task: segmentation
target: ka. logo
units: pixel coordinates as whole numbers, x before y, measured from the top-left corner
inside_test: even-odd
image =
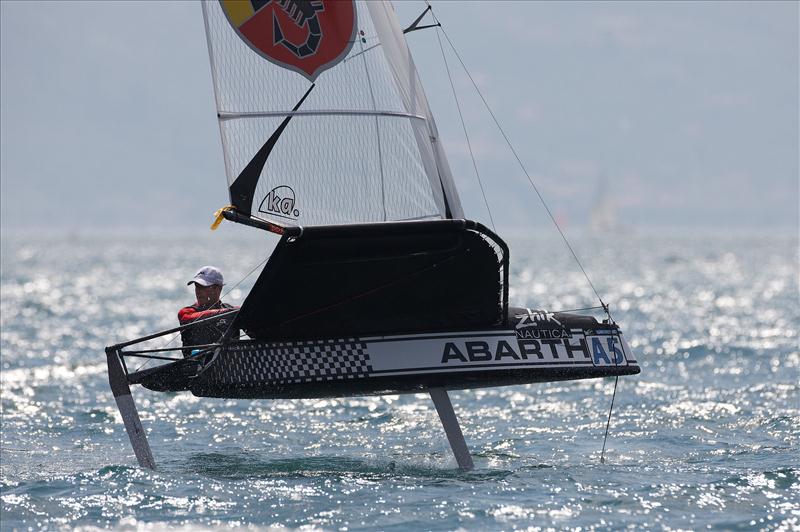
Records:
[[[299,210],[295,208],[295,193],[293,189],[286,185],[281,185],[271,190],[264,198],[261,203],[258,210],[263,213],[291,219],[297,219],[300,214]]]

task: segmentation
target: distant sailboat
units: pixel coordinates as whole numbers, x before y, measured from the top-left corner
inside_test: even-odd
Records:
[[[610,234],[630,234],[632,231],[632,227],[626,224],[619,214],[619,208],[614,191],[609,179],[602,175],[598,179],[596,190],[592,198],[593,203],[589,213],[588,227],[588,231],[590,235],[607,236]]]
[[[447,390],[636,374],[640,368],[616,324],[581,315],[508,307],[509,248],[499,236],[479,223],[466,220],[437,129],[404,37],[390,3],[373,1],[223,1],[202,3],[231,203],[218,216],[275,233],[281,238],[240,310],[231,313],[230,326],[216,343],[197,347],[199,355],[184,359],[164,355],[181,348],[138,349],[133,346],[184,329],[179,327],[106,348],[110,383],[140,465],[156,467],[133,401],[129,385],[138,384],[155,391],[187,391],[202,397],[273,399],[430,392],[460,467],[470,469],[473,463],[448,397]],[[160,366],[131,372],[126,362],[131,357],[162,361]]]
[[[618,225],[615,202],[610,190],[608,182],[605,176],[601,176],[598,181],[597,189],[593,198],[593,202],[589,218],[589,227],[592,232],[602,233],[615,230]]]

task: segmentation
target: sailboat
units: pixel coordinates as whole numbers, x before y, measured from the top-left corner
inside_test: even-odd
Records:
[[[155,468],[155,462],[131,394],[131,384],[162,392],[188,392],[200,397],[263,399],[334,397],[370,394],[429,393],[460,468],[469,470],[474,465],[447,392],[451,390],[637,374],[640,369],[616,322],[577,314],[509,306],[509,247],[494,231],[465,217],[437,128],[397,17],[389,2],[342,0],[221,0],[202,3],[230,200],[215,223],[224,219],[276,234],[280,239],[240,309],[106,348],[110,384],[140,466]],[[193,356],[185,357],[180,347],[145,349],[138,345],[223,317],[228,321],[225,331],[215,343],[193,347]],[[127,363],[133,358],[159,362],[158,366],[135,370]],[[419,17],[405,32],[422,28]]]

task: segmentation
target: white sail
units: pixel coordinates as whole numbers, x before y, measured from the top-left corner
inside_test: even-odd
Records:
[[[202,2],[228,182],[236,208],[257,217],[292,225],[316,225],[450,217],[461,218],[463,214],[437,131],[409,52],[391,5],[381,2],[355,2],[352,33],[337,35],[343,45],[330,48],[337,36],[324,18],[350,2],[271,0]],[[252,193],[242,193],[235,182],[249,164],[256,173]],[[323,51],[331,58],[322,66],[308,60]],[[262,168],[252,160],[260,152],[269,154]],[[259,45],[260,35],[253,28],[270,32],[266,45]],[[263,52],[272,46],[281,53]]]

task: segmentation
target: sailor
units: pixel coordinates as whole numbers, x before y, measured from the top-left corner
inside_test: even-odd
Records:
[[[220,270],[213,266],[203,266],[186,285],[194,285],[197,302],[178,311],[178,319],[181,326],[186,325],[198,320],[229,312],[237,307],[224,303],[220,300],[222,288],[224,284],[223,276]],[[233,320],[233,315],[227,315],[193,327],[188,327],[181,331],[181,335],[183,346],[196,346],[217,343],[225,333]],[[183,349],[184,356],[191,356],[199,353],[203,349]],[[238,331],[233,331],[229,338],[238,338]]]

